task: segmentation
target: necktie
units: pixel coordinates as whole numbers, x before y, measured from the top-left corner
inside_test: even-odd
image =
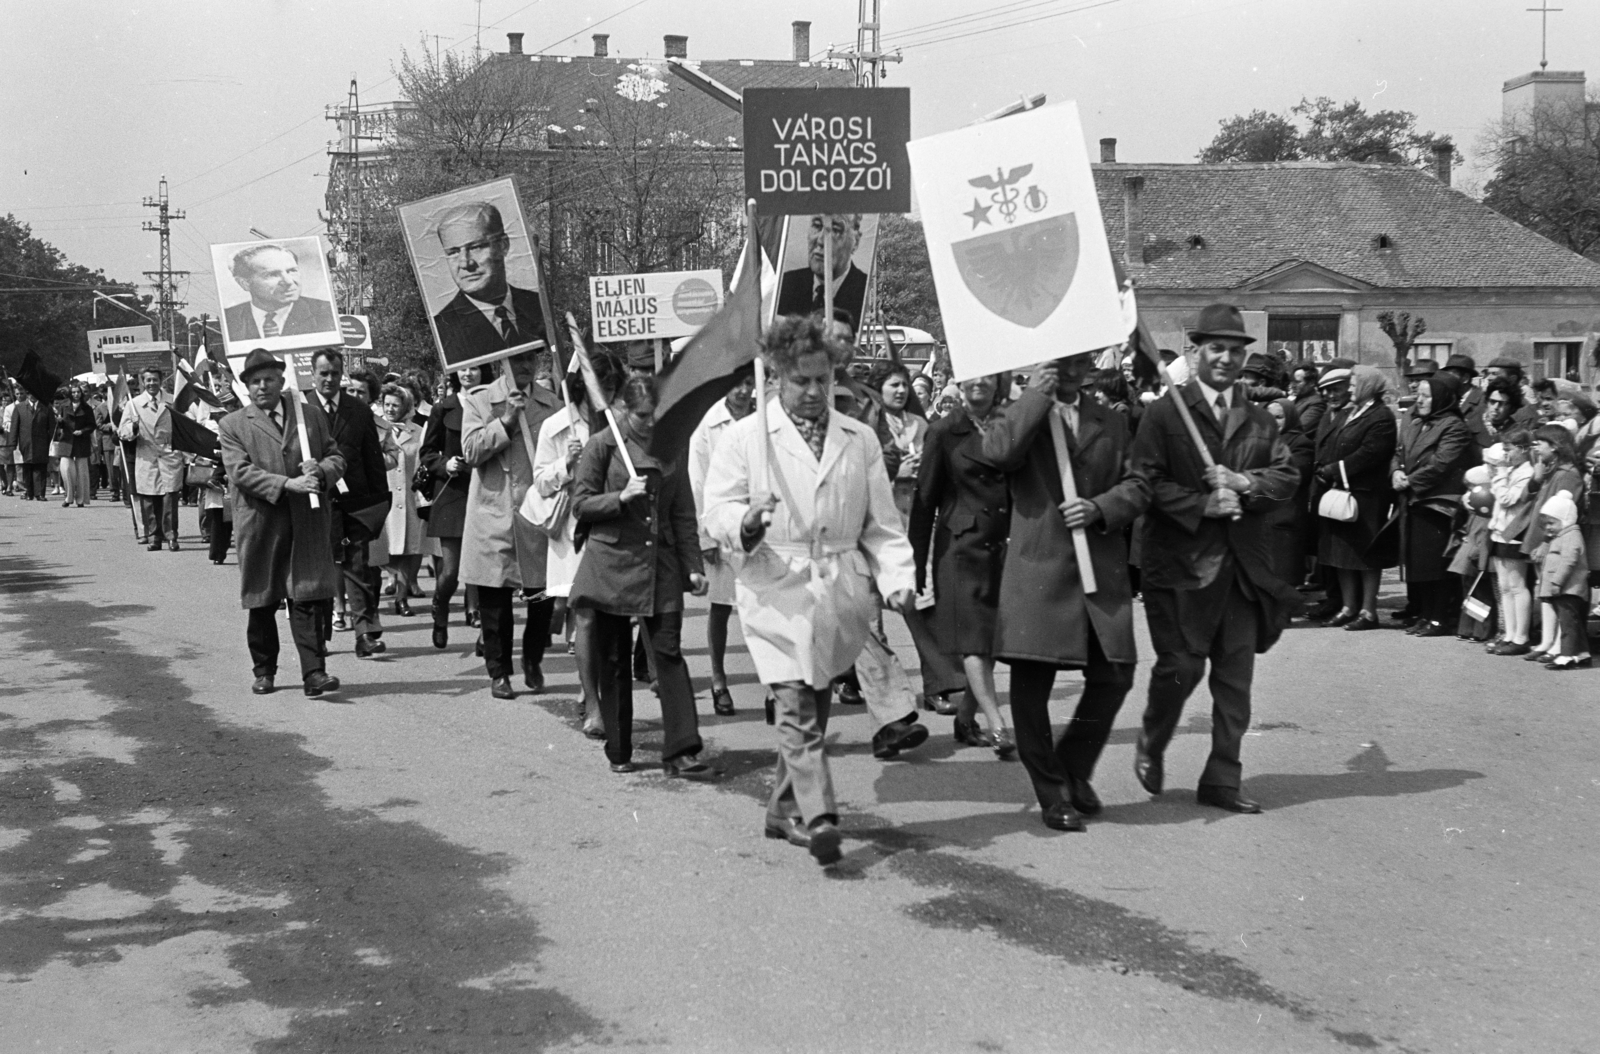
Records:
[[[825,310],[826,305],[823,284],[821,280],[816,280],[814,287],[814,292],[812,306],[813,313],[821,312]]]
[[[496,307],[494,314],[503,340],[510,345],[518,342],[518,331],[510,317],[506,308],[503,304]]]
[[[1224,423],[1229,409],[1225,396],[1219,393],[1215,401],[1215,412],[1217,420],[1220,425]]]
[[[282,434],[284,426],[280,416],[280,409],[274,409],[269,411],[269,415],[275,428]]]
[[[262,331],[262,336],[265,338],[275,337],[280,335],[280,330],[275,318],[275,312],[268,312],[264,315]]]

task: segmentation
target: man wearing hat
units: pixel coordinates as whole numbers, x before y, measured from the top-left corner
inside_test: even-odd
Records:
[[[1404,377],[1409,390],[1414,396],[1425,380],[1440,371],[1437,363],[1429,358],[1413,362],[1407,365],[1404,371]]]
[[[222,459],[230,480],[243,607],[249,611],[247,637],[255,679],[252,690],[258,696],[274,692],[279,646],[276,612],[288,599],[291,631],[299,657],[305,695],[316,696],[339,689],[339,680],[326,674],[318,622],[322,605],[336,594],[339,572],[332,553],[330,490],[343,474],[345,463],[331,439],[327,418],[317,406],[283,397],[285,365],[267,351],[258,348],[250,353],[239,376],[248,390],[251,402],[222,419],[218,430]],[[300,443],[302,425],[309,445],[309,455]]]
[[[1299,604],[1298,593],[1275,572],[1269,512],[1294,496],[1299,477],[1270,413],[1243,398],[1235,385],[1249,342],[1239,310],[1227,304],[1206,307],[1188,338],[1197,346],[1195,379],[1149,407],[1131,452],[1133,469],[1152,489],[1143,542],[1142,584],[1151,639],[1157,653],[1135,758],[1135,775],[1148,792],[1160,795],[1164,784],[1164,752],[1176,730],[1184,704],[1209,667],[1213,705],[1211,754],[1198,782],[1199,803],[1241,813],[1258,813],[1261,807],[1241,793],[1240,747],[1250,719],[1254,659],[1274,644]],[[1173,402],[1182,397],[1215,464],[1206,469]]]

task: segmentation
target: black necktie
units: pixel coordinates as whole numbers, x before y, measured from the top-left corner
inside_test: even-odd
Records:
[[[826,306],[824,285],[822,280],[817,280],[814,285],[814,292],[812,306],[812,313],[818,313],[825,311]]]
[[[497,306],[494,312],[502,338],[508,346],[519,343],[519,333],[505,306],[502,304]]]
[[[269,411],[269,416],[275,428],[282,434],[284,429],[283,421],[280,418],[280,409],[274,409]]]
[[[1216,398],[1215,405],[1215,413],[1219,425],[1224,423],[1228,413],[1229,408],[1225,396],[1219,393]]]

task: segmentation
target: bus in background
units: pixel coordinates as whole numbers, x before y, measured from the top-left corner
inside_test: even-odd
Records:
[[[947,361],[944,347],[928,332],[908,326],[890,324],[886,326],[872,326],[858,338],[860,346],[871,354],[873,360],[890,358],[889,346],[885,339],[885,330],[901,360],[913,374],[921,371],[930,358],[937,356],[940,361]]]

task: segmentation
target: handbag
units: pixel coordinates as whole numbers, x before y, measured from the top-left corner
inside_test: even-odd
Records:
[[[72,454],[72,443],[69,441],[57,440],[52,440],[49,447],[49,456],[52,458],[71,458]]]
[[[551,537],[559,536],[570,512],[571,498],[569,491],[565,486],[551,496],[544,496],[535,485],[529,487],[519,509],[519,515],[537,530]]]
[[[1339,522],[1352,522],[1358,517],[1358,506],[1355,496],[1350,491],[1344,461],[1338,462],[1343,489],[1333,488],[1325,492],[1319,500],[1317,511],[1319,516]]]
[[[1484,573],[1480,571],[1461,606],[1461,610],[1475,622],[1484,623],[1488,621],[1492,613],[1491,605],[1475,595],[1482,580]]]
[[[194,461],[188,464],[185,477],[185,487],[206,487],[211,485],[216,467],[216,462],[198,456]]]
[[[410,482],[410,489],[430,502],[434,499],[437,481],[433,474],[428,467],[419,464]]]

